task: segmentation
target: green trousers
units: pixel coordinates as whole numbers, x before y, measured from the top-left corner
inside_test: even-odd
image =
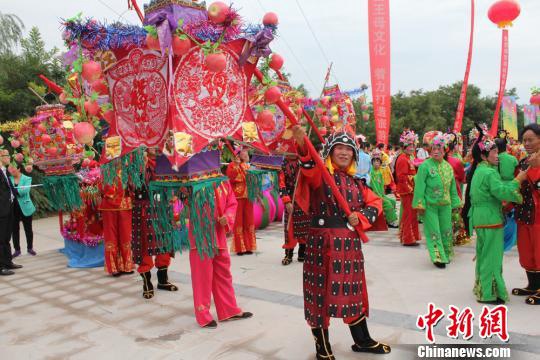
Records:
[[[396,205],[396,201],[388,196],[384,196],[383,198],[382,196],[383,206],[383,212],[385,216],[387,223],[393,223],[397,220]]]
[[[452,213],[451,206],[436,206],[428,205],[423,216],[424,226],[424,231],[427,245],[430,256],[432,262],[445,263],[449,263],[452,259],[454,254],[453,245]]]
[[[505,301],[508,301],[508,294],[502,273],[504,246],[504,228],[480,228],[475,230],[477,235],[476,246],[476,274],[475,285],[473,291],[478,301],[493,301],[499,298]]]

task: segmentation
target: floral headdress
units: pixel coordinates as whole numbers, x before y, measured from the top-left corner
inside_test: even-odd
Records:
[[[446,148],[452,140],[449,134],[444,134],[440,132],[437,134],[432,138],[430,143],[427,143],[431,146],[439,146],[443,148]]]
[[[484,139],[483,139],[478,142],[478,146],[482,152],[489,152],[496,147],[496,143],[490,138],[488,137],[484,137]]]
[[[470,132],[469,133],[469,139],[470,141],[474,141],[478,138],[479,134],[478,126],[476,127],[472,128]],[[482,130],[483,134],[487,134],[488,132],[487,124],[483,123],[479,125],[479,126]]]
[[[416,145],[418,142],[418,135],[412,130],[407,129],[402,132],[402,133],[400,137],[399,142],[403,144],[405,146]]]
[[[435,137],[442,135],[442,132],[434,130],[435,131],[430,131],[424,134],[423,139],[423,144],[432,145],[433,145],[433,141]]]

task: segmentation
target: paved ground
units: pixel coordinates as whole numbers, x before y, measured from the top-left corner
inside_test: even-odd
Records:
[[[141,280],[137,275],[115,278],[107,277],[102,269],[71,269],[66,267],[66,258],[56,250],[63,246],[56,218],[35,221],[37,258],[25,254],[16,261],[24,266],[15,276],[0,278],[0,359],[262,359],[314,359],[314,345],[308,328],[303,320],[301,275],[302,265],[296,262],[286,268],[280,264],[282,231],[281,224],[274,224],[266,230],[257,233],[259,250],[254,256],[232,257],[232,270],[239,303],[242,308],[256,313],[253,319],[221,324],[214,330],[200,329],[194,321],[187,254],[176,256],[171,269],[171,278],[181,289],[175,293],[158,291],[155,298],[148,301],[141,297]],[[395,230],[384,233],[371,233],[371,242],[364,246],[371,308],[370,329],[373,338],[392,344],[392,353],[387,356],[361,356],[350,352],[351,339],[347,328],[339,321],[332,321],[330,337],[337,359],[407,359],[415,357],[417,348],[414,344],[426,344],[424,334],[415,328],[416,316],[425,313],[428,301],[446,309],[451,304],[461,307],[470,306],[479,317],[481,308],[474,300],[471,290],[474,277],[474,250],[471,245],[457,249],[457,258],[446,270],[438,270],[429,263],[426,247],[406,248],[399,246]],[[512,297],[509,305],[509,324],[512,358],[540,359],[540,332],[538,328],[540,309],[525,305],[522,298]],[[508,288],[525,284],[525,277],[518,263],[515,249],[505,256],[504,273]],[[436,329],[437,343],[459,343],[445,336],[446,319]],[[473,342],[480,342],[477,328]]]

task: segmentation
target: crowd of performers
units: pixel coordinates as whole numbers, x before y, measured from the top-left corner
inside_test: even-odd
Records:
[[[540,157],[540,127],[535,124],[524,127],[521,144],[510,143],[503,132],[493,140],[481,126],[470,135],[470,149],[463,151],[461,134],[432,131],[424,135],[421,149],[417,134],[408,129],[403,131],[397,151],[390,151],[383,144],[372,149],[363,137],[337,131],[328,136],[319,154],[353,213],[347,217],[328,184],[305,143],[305,131],[299,125],[293,128],[297,154],[286,154],[279,172],[279,192],[284,205],[284,266],[293,263],[294,250],[298,247],[298,261],[303,262],[304,315],[315,339],[317,359],[333,359],[328,330],[331,318],[341,318],[349,326],[353,340],[352,351],[383,354],[391,351],[390,346],[371,339],[366,320],[369,310],[361,237],[354,228],[369,231],[399,227],[398,236],[402,246],[418,246],[421,239],[418,223],[422,223],[430,261],[438,268],[444,269],[454,258],[454,247],[466,244],[476,237],[476,275],[473,292],[480,303],[501,304],[509,300],[502,270],[504,248],[508,249],[517,241],[520,262],[529,281],[525,287],[512,289],[512,294],[525,297],[527,304],[540,305]],[[250,318],[253,314],[238,307],[233,287],[229,250],[239,256],[253,254],[256,249],[253,203],[249,200],[247,174],[251,166],[248,150],[238,150],[224,172],[228,178],[214,187],[214,225],[217,250],[210,258],[198,250],[192,235],[196,229],[188,228],[195,319],[200,326],[214,328],[217,324],[210,312],[212,297],[219,321]],[[140,189],[123,188],[121,183],[103,186],[100,208],[103,220],[106,272],[113,276],[138,272],[143,280],[142,296],[149,300],[156,295],[150,271],[157,268],[157,290],[177,291],[178,287],[169,281],[168,271],[173,253],[164,252],[155,234],[149,185],[155,178],[156,154],[148,148],[144,157],[146,186]],[[187,195],[178,199],[178,211],[188,206]],[[227,240],[228,234],[233,237],[229,248]]]

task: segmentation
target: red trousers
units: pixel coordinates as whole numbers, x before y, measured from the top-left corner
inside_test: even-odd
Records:
[[[253,205],[247,198],[237,199],[238,203],[234,227],[234,236],[233,251],[237,253],[256,250],[256,242],[253,211]]]
[[[402,194],[401,197],[401,218],[399,230],[400,240],[401,244],[412,244],[419,240],[420,240],[419,228],[417,216],[417,212],[412,207],[413,194]]]
[[[142,257],[142,261],[137,270],[139,273],[143,273],[148,272],[155,266],[156,268],[169,267],[171,259],[169,252],[164,254],[160,254],[155,256],[155,264],[152,256],[147,255]]]
[[[132,217],[131,210],[122,210],[116,211],[102,210],[105,253],[105,270],[110,274],[122,272],[129,272],[133,270],[133,265],[131,245],[132,225]]]
[[[232,280],[232,275],[230,269],[231,264],[228,249],[220,249],[218,254],[212,259],[206,257],[202,260],[197,250],[193,249],[190,252],[190,262],[194,304],[195,315],[197,321],[200,326],[204,326],[213,320],[210,310],[211,300],[212,295],[218,317],[218,321],[222,321],[242,313],[242,311],[237,305]]]
[[[517,242],[520,265],[527,271],[531,271],[535,272],[540,271],[540,224],[528,225],[518,222],[517,231]]]

